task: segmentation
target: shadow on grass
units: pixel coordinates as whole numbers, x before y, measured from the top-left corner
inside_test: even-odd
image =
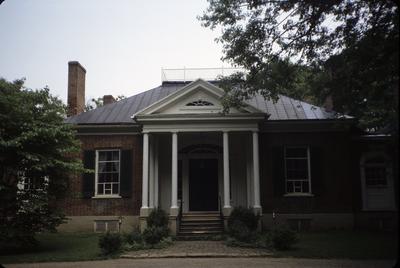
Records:
[[[398,245],[397,234],[391,233],[381,233],[352,231],[331,231],[327,232],[299,233],[299,241],[292,250],[280,251],[276,252],[275,256],[280,257],[322,258],[358,259],[393,259],[397,258],[397,253]]]
[[[0,254],[0,263],[10,263],[33,262],[66,261],[75,261],[88,260],[105,259],[100,253],[100,250],[98,246],[98,234],[78,233],[44,233],[37,235],[37,239],[38,243],[35,245],[19,249],[13,248],[3,249]]]

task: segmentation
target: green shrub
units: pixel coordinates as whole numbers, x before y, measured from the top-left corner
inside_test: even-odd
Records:
[[[232,212],[228,220],[228,231],[229,235],[238,240],[244,242],[249,242],[254,240],[257,228],[258,222],[258,216],[254,214],[252,210],[247,208],[240,207],[236,207]]]
[[[107,232],[106,234],[102,235],[99,239],[99,246],[103,255],[109,255],[114,254],[120,251],[122,246],[122,239],[120,234],[118,233],[111,233]]]
[[[157,244],[152,247],[155,248],[160,249],[165,248],[173,244],[173,241],[171,237],[165,237],[161,239],[161,241]]]
[[[143,239],[147,244],[154,245],[158,243],[164,238],[168,236],[168,229],[164,227],[148,226],[144,231],[142,235],[143,237]]]
[[[157,209],[152,210],[147,219],[147,226],[150,227],[168,227],[168,223],[169,221],[168,216],[165,211],[160,208],[155,208]]]
[[[233,221],[235,222],[231,223],[228,230],[230,235],[231,236],[236,239],[243,242],[248,242],[252,241],[255,235],[255,232],[250,230],[243,222],[239,221]]]
[[[131,245],[134,244],[142,243],[143,241],[142,234],[141,234],[139,229],[135,229],[130,233],[124,234],[124,241],[129,244]]]
[[[239,207],[235,207],[231,213],[229,218],[228,221],[228,226],[238,221],[243,223],[243,224],[247,226],[250,231],[254,231],[257,229],[259,217],[256,215],[254,213],[250,208]]]
[[[281,250],[287,250],[291,248],[294,244],[298,242],[298,239],[297,234],[293,231],[286,227],[279,227],[272,229],[269,233],[269,237],[270,243],[274,249]]]

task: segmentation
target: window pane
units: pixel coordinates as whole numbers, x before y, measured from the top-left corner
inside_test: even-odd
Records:
[[[104,194],[104,185],[102,184],[98,184],[98,194]]]
[[[98,165],[98,172],[102,173],[103,172],[109,172],[107,173],[114,172],[119,172],[119,162],[100,162]]]
[[[99,182],[118,182],[119,180],[119,174],[117,173],[102,173],[104,174],[99,174]]]
[[[302,184],[302,191],[303,193],[307,193],[310,192],[309,189],[309,182],[307,181],[303,181]]]
[[[114,194],[119,194],[119,170],[120,166],[119,159],[119,150],[112,150],[108,151],[98,151],[99,156],[97,180],[98,186],[98,194],[103,194],[107,195]]]
[[[112,187],[112,193],[115,194],[119,194],[118,187],[119,184],[118,183],[114,183]]]
[[[386,172],[386,168],[384,167],[366,167],[365,170],[366,185],[369,186],[385,186],[387,185]]]
[[[292,148],[288,147],[290,148],[286,148],[286,157],[303,158],[307,158],[307,149],[306,147],[302,147]]]
[[[113,151],[112,156],[112,160],[115,161],[119,161],[119,151]]]
[[[119,151],[99,151],[99,161],[119,161]]]
[[[289,193],[293,193],[294,191],[293,182],[291,181],[287,181],[287,192]]]

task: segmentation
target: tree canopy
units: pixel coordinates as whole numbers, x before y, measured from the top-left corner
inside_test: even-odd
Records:
[[[84,111],[89,111],[95,109],[104,105],[103,97],[99,97],[97,98],[93,98],[89,101],[86,103]],[[122,95],[118,95],[116,99],[115,97],[115,101],[118,101],[126,98],[126,96]]]
[[[63,222],[64,217],[61,211],[56,207],[56,201],[65,194],[68,186],[68,177],[75,172],[83,171],[82,163],[79,158],[80,146],[71,127],[63,122],[66,115],[66,108],[62,101],[50,95],[48,88],[37,90],[32,90],[24,88],[22,79],[12,83],[0,78],[0,220],[0,242],[14,242],[31,240],[36,232],[47,230],[55,230],[56,226]]]
[[[221,36],[216,40],[222,44],[224,55],[223,59],[235,65],[245,68],[246,72],[236,74],[223,80],[223,84],[228,92],[225,102],[226,107],[238,105],[245,99],[259,93],[266,98],[276,99],[280,93],[296,97],[303,91],[303,97],[320,105],[328,95],[333,99],[334,108],[337,112],[349,114],[358,118],[362,127],[368,129],[378,129],[392,122],[395,112],[395,100],[398,89],[398,4],[394,1],[341,0],[313,1],[305,1],[283,0],[279,1],[257,0],[209,0],[209,6],[200,19],[205,27],[221,30]]]

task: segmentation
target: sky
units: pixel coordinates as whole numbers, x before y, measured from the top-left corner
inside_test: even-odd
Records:
[[[202,14],[208,5],[206,0],[92,0],[5,0],[0,6],[0,76],[10,81],[21,78],[26,78],[25,87],[35,89],[49,86],[51,93],[66,102],[67,92],[68,61],[78,61],[86,68],[86,99],[96,98],[107,94],[131,96],[157,86],[161,84],[161,68],[191,68],[229,66],[220,60],[222,56],[222,47],[214,41],[219,33],[203,27],[196,17]]]

